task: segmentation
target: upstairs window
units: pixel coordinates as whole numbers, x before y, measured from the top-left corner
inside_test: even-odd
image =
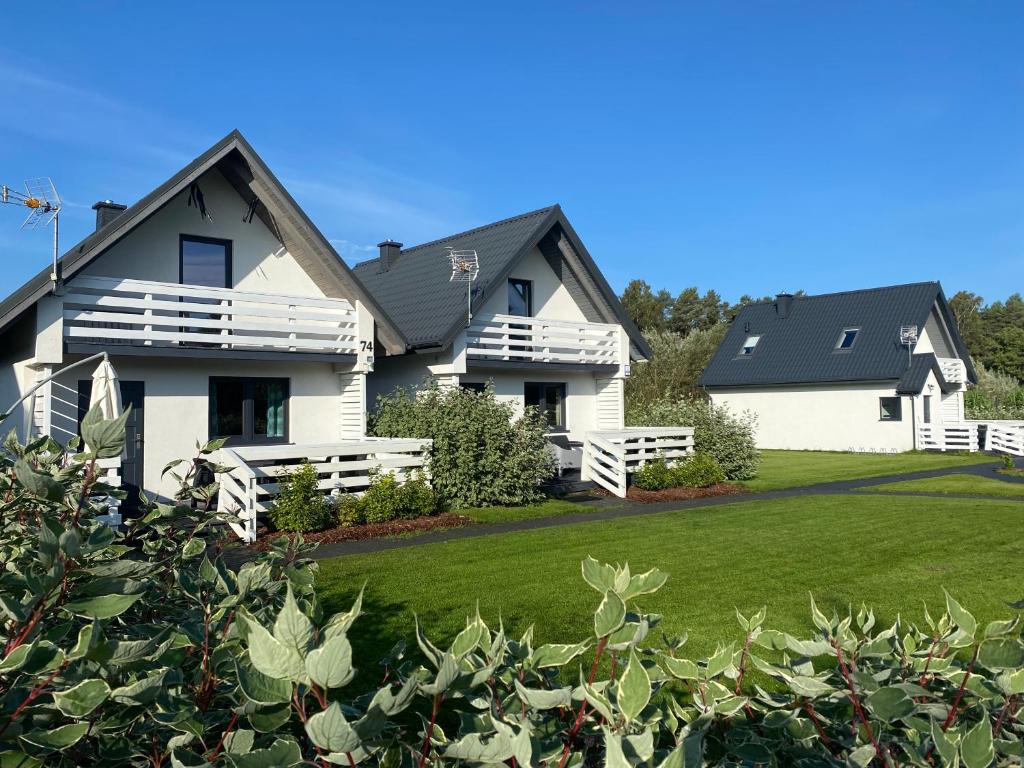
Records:
[[[508,314],[518,316],[531,317],[533,313],[532,300],[532,281],[519,279],[510,278],[508,281]]]
[[[192,285],[222,288],[231,287],[231,241],[188,235],[180,235],[179,283],[186,285]]]
[[[846,350],[852,347],[856,339],[859,332],[859,328],[849,328],[843,330],[836,344],[835,349],[840,350]]]
[[[761,337],[758,335],[748,336],[741,349],[740,354],[742,356],[748,356],[752,355]]]

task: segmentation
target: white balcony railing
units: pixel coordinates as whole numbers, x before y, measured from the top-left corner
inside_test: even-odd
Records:
[[[947,382],[961,384],[967,384],[966,366],[962,360],[958,358],[937,358],[940,369]]]
[[[544,362],[578,364],[616,365],[623,364],[629,357],[624,349],[619,326],[610,324],[554,320],[510,315],[495,315],[475,319],[466,334],[466,353],[470,359],[479,359],[528,363]]]
[[[114,278],[79,276],[71,281],[62,297],[63,337],[69,341],[152,347],[201,347],[231,350],[258,350],[337,354],[357,354],[357,317],[354,305],[343,299],[303,297],[229,289]]]

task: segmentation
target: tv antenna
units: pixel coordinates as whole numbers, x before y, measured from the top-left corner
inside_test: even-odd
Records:
[[[451,265],[450,282],[465,282],[467,294],[467,326],[472,322],[472,284],[477,279],[479,271],[479,260],[476,250],[457,250],[448,246],[448,255]]]
[[[899,332],[900,344],[907,347],[908,351],[908,368],[911,362],[912,351],[914,346],[918,340],[918,326],[913,325],[909,326],[901,326]]]
[[[62,203],[53,183],[48,176],[24,181],[25,193],[4,185],[0,186],[0,203],[21,206],[28,209],[27,215],[21,226],[22,229],[33,229],[53,223],[53,261],[51,279],[56,287],[59,282],[59,213],[62,207]]]

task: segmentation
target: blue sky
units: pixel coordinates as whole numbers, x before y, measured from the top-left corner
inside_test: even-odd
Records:
[[[291,12],[279,3],[67,3],[52,8],[8,3],[0,13],[0,182],[20,185],[24,178],[50,174],[66,200],[62,243],[68,247],[91,229],[96,199],[136,200],[237,126],[349,261],[366,259],[385,236],[411,245],[559,201],[617,291],[633,276],[676,291],[689,285],[716,289],[728,299],[799,289],[816,292],[939,278],[949,294],[964,288],[997,300],[1024,288],[1024,5],[1016,2],[717,2],[701,3],[301,3]],[[0,208],[0,293],[7,294],[49,259],[49,232],[19,232],[20,212]]]

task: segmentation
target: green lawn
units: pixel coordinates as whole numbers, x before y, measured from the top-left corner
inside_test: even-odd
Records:
[[[453,510],[458,514],[466,516],[478,523],[493,523],[506,522],[514,520],[553,517],[566,515],[583,514],[595,511],[595,507],[579,501],[574,501],[563,499],[549,499],[537,504],[525,506],[511,507],[490,507]]]
[[[809,632],[808,593],[812,591],[822,606],[841,609],[851,602],[873,605],[882,622],[893,620],[897,613],[920,620],[922,600],[938,608],[945,586],[983,621],[1011,615],[1004,602],[1024,598],[1019,566],[1024,553],[1024,505],[1011,501],[975,501],[847,495],[804,497],[667,513],[494,536],[322,561],[318,587],[329,611],[345,610],[362,584],[367,583],[365,617],[356,623],[357,658],[377,659],[400,637],[412,642],[413,613],[419,613],[429,635],[443,642],[451,638],[478,602],[485,620],[496,623],[500,614],[508,630],[518,633],[534,622],[538,642],[567,642],[585,637],[599,598],[579,577],[579,563],[588,553],[604,561],[628,561],[635,572],[656,566],[671,574],[665,589],[643,601],[643,608],[666,615],[662,628],[671,634],[689,630],[694,653],[710,652],[717,641],[738,637],[734,607],[748,613],[767,604],[770,627]]]
[[[834,481],[854,479],[990,462],[995,462],[992,458],[979,453],[912,452],[897,454],[844,453],[839,452],[766,450],[762,452],[762,461],[757,478],[741,483],[752,491],[765,491]]]
[[[1004,481],[998,479],[965,474],[953,474],[940,477],[890,483],[864,488],[863,491],[883,491],[963,494],[999,497],[1024,497],[1024,484]]]

